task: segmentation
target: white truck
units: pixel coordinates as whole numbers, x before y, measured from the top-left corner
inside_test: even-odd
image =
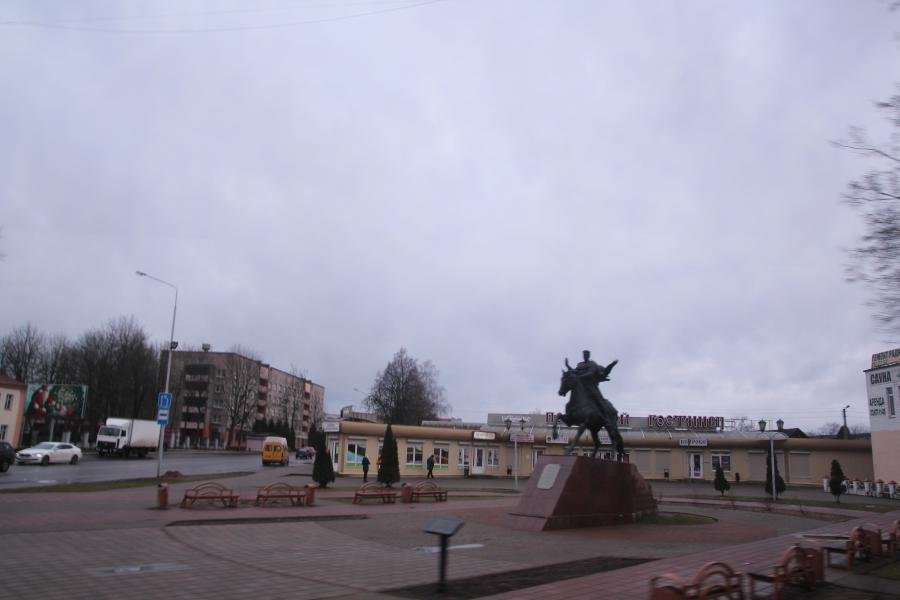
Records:
[[[157,448],[160,428],[156,421],[118,418],[111,417],[106,419],[106,424],[100,427],[97,437],[97,448],[99,456],[111,456],[116,455],[126,457],[133,453],[140,457],[144,457],[148,452]]]

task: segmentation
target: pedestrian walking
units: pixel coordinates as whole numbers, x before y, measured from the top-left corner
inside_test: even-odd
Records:
[[[370,465],[369,457],[363,456],[362,460],[363,478],[363,483],[367,482],[367,477]]]
[[[434,465],[435,463],[433,455],[428,457],[427,464],[427,473],[426,478],[434,478],[433,471]]]

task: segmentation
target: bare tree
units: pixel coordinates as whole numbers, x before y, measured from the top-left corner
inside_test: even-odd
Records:
[[[54,334],[47,337],[40,351],[37,368],[37,379],[45,382],[68,383],[77,382],[77,369],[75,357],[75,347],[64,334]]]
[[[405,348],[401,348],[394,356],[385,369],[377,374],[370,392],[365,399],[366,406],[387,423],[419,425],[423,420],[433,419],[449,411],[449,407],[445,401],[444,390],[438,383],[438,369],[429,361],[421,362],[408,355]]]
[[[37,374],[41,354],[45,341],[45,335],[30,323],[15,329],[0,340],[0,365],[3,373],[14,378],[20,382],[31,382]]]
[[[232,347],[226,359],[226,385],[224,413],[227,419],[229,436],[225,447],[230,445],[235,438],[235,430],[239,434],[249,427],[250,417],[256,413],[260,379],[260,360],[254,353],[239,346]]]
[[[871,290],[874,316],[889,331],[900,332],[900,85],[898,92],[887,100],[876,103],[877,109],[883,113],[893,129],[881,142],[871,140],[864,129],[852,128],[848,140],[836,142],[838,146],[855,152],[868,160],[869,170],[849,183],[843,200],[860,213],[866,230],[856,247],[850,250],[850,262],[847,268],[848,280],[861,282]]]

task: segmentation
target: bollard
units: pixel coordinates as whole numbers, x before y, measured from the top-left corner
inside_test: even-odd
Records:
[[[315,494],[316,486],[311,484],[307,484],[303,487],[305,487],[306,497],[306,506],[313,506],[315,502]]]
[[[157,507],[160,509],[167,509],[169,496],[168,485],[167,483],[161,483],[158,485],[157,500]]]

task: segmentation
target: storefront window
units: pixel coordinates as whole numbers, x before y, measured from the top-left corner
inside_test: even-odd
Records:
[[[422,465],[423,461],[423,450],[421,442],[416,444],[408,444],[406,448],[406,465]]]
[[[440,466],[447,467],[449,464],[449,449],[446,447],[435,446],[433,452],[436,466]]]
[[[730,472],[731,470],[730,454],[711,454],[711,464],[714,471],[716,467],[721,466],[722,470],[726,472]]]
[[[469,448],[465,447],[459,447],[458,452],[458,466],[463,467],[467,465],[469,461]]]
[[[487,467],[495,467],[499,466],[499,449],[495,448],[489,448],[487,456]]]
[[[358,465],[362,463],[362,459],[366,454],[366,446],[364,442],[348,442],[346,462],[349,465]]]

